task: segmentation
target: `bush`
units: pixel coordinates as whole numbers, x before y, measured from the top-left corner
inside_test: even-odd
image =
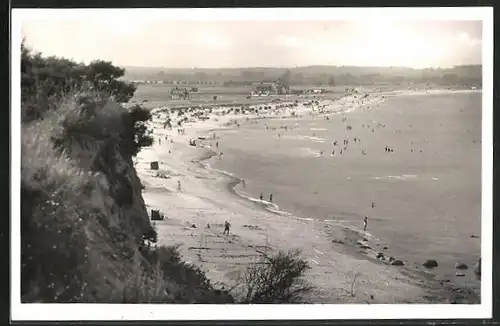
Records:
[[[152,116],[149,110],[143,108],[138,105],[136,105],[129,110],[129,114],[125,122],[128,129],[127,135],[132,136],[127,140],[126,151],[124,154],[132,157],[136,156],[142,147],[147,147],[153,144],[154,139],[151,135],[151,132],[148,128],[146,122],[150,120]]]
[[[197,267],[186,263],[182,261],[177,246],[162,246],[154,250],[145,249],[141,250],[146,263],[143,267],[151,273],[156,274],[158,268],[164,276],[164,282],[171,284],[169,292],[172,296],[175,303],[193,304],[194,303],[211,303],[215,304],[234,303],[233,297],[227,292],[219,290],[213,288],[209,280],[205,275],[204,272]]]
[[[300,251],[288,252],[281,251],[272,256],[265,256],[258,262],[250,266],[239,280],[239,285],[236,290],[240,299],[240,303],[253,304],[260,304],[265,303],[269,304],[288,303],[301,303],[304,295],[308,293],[313,289],[305,280],[304,274],[309,267],[308,263],[300,257]]]

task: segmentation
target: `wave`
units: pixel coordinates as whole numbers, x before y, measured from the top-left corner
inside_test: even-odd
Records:
[[[310,136],[298,136],[300,139],[311,140],[313,141],[322,143],[326,141],[326,140],[327,139],[318,137]]]
[[[294,214],[285,211],[272,209],[270,208],[265,208],[269,211],[276,214],[287,216],[291,216]]]
[[[394,179],[401,180],[405,180],[418,178],[418,176],[416,175],[398,175],[392,176],[394,175],[391,175],[387,176],[378,176],[370,178],[370,179],[381,180]]]
[[[306,140],[313,141],[319,143],[325,143],[326,141],[326,139],[324,138],[311,136],[299,135],[286,135],[281,138],[284,138],[292,140]]]
[[[304,148],[304,147],[298,149],[298,155],[301,157],[318,157],[322,156],[320,152],[311,148]]]

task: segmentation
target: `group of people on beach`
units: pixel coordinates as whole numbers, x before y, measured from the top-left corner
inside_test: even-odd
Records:
[[[273,200],[273,195],[272,192],[269,196],[269,202],[271,202],[272,204]],[[261,191],[260,196],[260,200],[262,203],[263,199],[263,194]]]
[[[341,147],[338,140],[335,140],[331,143],[333,144],[332,155],[335,155],[336,150],[342,155],[348,148],[350,142],[349,138],[345,138],[347,139],[343,139],[343,146]],[[230,231],[231,225],[228,221],[225,221],[224,226],[223,235],[229,235]],[[363,220],[363,229],[366,233],[368,224],[368,216],[365,216]],[[352,131],[352,126],[347,124],[347,118],[343,117],[342,121],[346,123],[346,128],[348,132]],[[180,179],[177,182],[177,192],[180,193],[183,191]],[[285,125],[278,128],[285,131],[291,131],[292,127]],[[180,135],[185,135],[185,128],[178,128],[176,132]],[[266,130],[271,131],[276,131],[277,128],[266,125]],[[357,135],[351,140],[355,143],[360,143],[360,139]],[[265,201],[264,200],[264,194],[261,192],[259,197],[261,202]],[[273,195],[271,192],[268,197],[271,204],[273,201]],[[190,139],[189,142],[190,145],[195,145],[196,141],[194,139]],[[217,155],[220,160],[222,158],[223,152],[218,152]],[[219,148],[219,141],[215,141],[215,148]],[[386,152],[394,150],[386,145]],[[211,136],[214,141],[216,138],[216,134],[214,132]],[[236,120],[231,122],[239,127],[239,124]],[[245,187],[245,180],[241,180],[242,187]],[[281,138],[281,133],[278,133],[278,138]],[[168,140],[168,135],[166,135],[164,140]],[[159,143],[161,146],[161,139],[159,139]],[[365,150],[363,150],[363,154],[366,154]],[[374,203],[372,203],[372,208],[374,208]],[[314,133],[313,137],[317,136]]]

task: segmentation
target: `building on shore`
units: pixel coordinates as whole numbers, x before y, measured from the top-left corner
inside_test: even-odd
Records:
[[[189,99],[190,97],[190,91],[186,88],[178,87],[176,87],[172,89],[170,93],[170,98],[173,99]]]
[[[265,95],[269,96],[270,95],[274,95],[278,94],[278,89],[276,83],[271,83],[267,82],[269,83],[260,83],[254,86],[254,88],[253,93],[257,95]]]
[[[287,94],[287,90],[283,86],[278,83],[274,82],[260,82],[262,83],[255,84],[253,88],[252,95],[255,96],[261,96],[278,95]]]

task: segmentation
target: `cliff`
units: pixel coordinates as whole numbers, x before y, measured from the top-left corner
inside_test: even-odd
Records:
[[[141,184],[133,165],[132,158],[141,147],[136,135],[138,124],[137,117],[139,109],[127,109],[107,97],[96,94],[75,94],[64,98],[40,119],[25,123],[22,127],[21,206],[22,302],[136,302],[188,303],[207,302],[218,303],[233,302],[228,294],[214,290],[202,272],[182,262],[176,249],[163,247],[153,251],[141,246],[144,234],[153,239],[155,234],[150,222],[141,193]]]

